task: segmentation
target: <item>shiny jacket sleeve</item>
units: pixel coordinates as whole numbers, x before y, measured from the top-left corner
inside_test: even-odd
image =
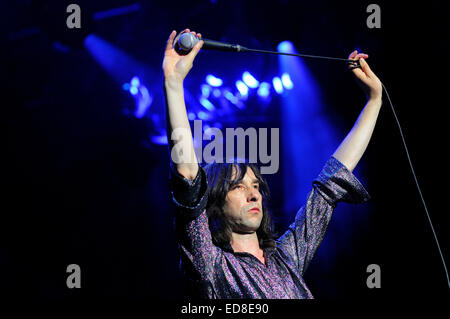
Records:
[[[213,244],[208,222],[208,218],[206,212],[206,206],[208,197],[207,190],[207,181],[204,169],[200,167],[197,175],[193,181],[187,179],[177,173],[176,169],[171,167],[170,185],[175,214],[175,227],[177,236],[177,240],[180,247],[183,269],[192,272],[189,277],[197,277],[198,282],[210,281],[214,268],[214,264],[219,252],[218,248]]]
[[[313,182],[313,186],[312,190],[309,194],[305,205],[296,214],[295,221],[291,224],[286,232],[277,240],[277,245],[287,254],[289,258],[299,270],[300,275],[303,275],[324,237],[334,209],[337,203],[341,201],[355,204],[368,200],[370,196],[355,176],[338,160],[332,156],[326,163],[319,175]]]

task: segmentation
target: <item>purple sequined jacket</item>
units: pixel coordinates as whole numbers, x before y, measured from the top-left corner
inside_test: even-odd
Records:
[[[218,247],[213,244],[205,208],[207,201],[207,182],[204,170],[200,168],[197,177],[192,181],[182,178],[172,167],[171,178],[172,197],[175,208],[176,230],[181,253],[181,266],[190,288],[191,297],[214,299],[221,298],[257,298],[280,299],[313,299],[312,295],[302,277],[316,251],[323,239],[335,206],[340,201],[359,203],[369,199],[369,195],[355,176],[336,158],[331,157],[326,163],[316,180],[304,206],[297,213],[294,221],[287,230],[276,242],[276,248],[264,248],[266,266],[250,253],[234,252],[230,244],[224,247]]]

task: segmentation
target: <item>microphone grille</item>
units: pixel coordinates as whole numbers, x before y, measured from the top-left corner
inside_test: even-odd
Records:
[[[199,40],[198,39],[197,37],[190,33],[186,33],[182,35],[181,35],[178,42],[181,49],[187,51],[191,50]]]

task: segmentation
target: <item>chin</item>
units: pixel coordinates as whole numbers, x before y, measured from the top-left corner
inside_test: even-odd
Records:
[[[251,229],[252,232],[256,232],[259,229],[261,222],[257,223],[253,223],[255,224],[252,223],[251,225],[248,225],[248,229]]]

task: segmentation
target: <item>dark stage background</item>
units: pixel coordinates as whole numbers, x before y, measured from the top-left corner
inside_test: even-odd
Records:
[[[186,26],[208,38],[274,51],[281,41],[290,40],[298,52],[346,58],[355,47],[369,54],[369,64],[385,85],[395,106],[444,256],[448,258],[447,218],[448,166],[445,153],[447,146],[448,73],[446,69],[448,50],[448,12],[444,8],[444,1],[410,2],[377,2],[381,9],[381,29],[369,29],[366,25],[368,1],[178,1],[77,1],[81,8],[82,26],[80,30],[70,30],[65,26],[67,1],[21,1],[2,2],[3,45],[2,108],[6,122],[6,181],[2,213],[1,276],[0,286],[3,295],[14,298],[47,299],[94,299],[106,297],[152,300],[177,300],[182,298],[182,279],[178,270],[179,257],[173,231],[173,218],[168,193],[169,157],[167,146],[153,143],[163,122],[162,65],[164,43],[172,30],[182,31]],[[338,206],[324,242],[304,278],[316,299],[323,300],[409,300],[429,301],[449,297],[445,273],[402,146],[400,136],[385,95],[384,102],[371,143],[355,173],[362,181],[372,198],[370,202],[357,206],[343,204]],[[350,129],[365,104],[364,96],[342,63],[317,60],[301,59],[319,86],[324,110],[321,114],[337,133],[332,139],[339,142]],[[232,53],[218,53],[201,50],[185,82],[195,98],[206,74],[222,75],[226,79],[237,79],[246,68],[261,76],[279,74],[277,57],[257,55],[239,57]],[[248,110],[236,114],[234,125],[257,125],[278,128],[283,97],[273,92],[271,100],[263,110],[256,98],[248,100]],[[295,211],[283,211],[287,167],[282,166],[279,173],[268,177],[273,196],[271,205],[280,233],[290,223]],[[135,98],[121,87],[135,69],[140,70],[154,101],[142,117],[134,116]],[[369,289],[366,285],[366,266],[377,263],[381,268],[381,289]],[[82,288],[68,290],[66,266],[77,263],[81,268]],[[102,64],[114,50],[124,53],[131,64]],[[91,49],[84,41],[92,33],[103,40]],[[105,18],[94,14],[124,7],[130,9]],[[328,157],[321,156],[310,174],[313,178]],[[339,144],[331,144],[326,151],[329,157]],[[296,148],[281,141],[280,150]],[[310,187],[312,178],[300,181],[306,188]],[[298,208],[303,204],[304,196],[298,199]]]

